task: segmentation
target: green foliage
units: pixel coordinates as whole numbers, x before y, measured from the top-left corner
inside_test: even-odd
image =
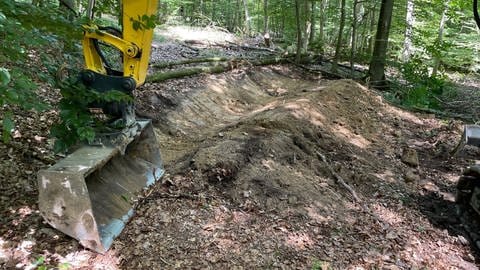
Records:
[[[7,143],[10,139],[10,133],[14,127],[12,114],[9,110],[16,106],[25,110],[41,110],[47,107],[36,94],[37,84],[33,81],[53,84],[59,63],[65,62],[66,55],[57,51],[70,51],[78,49],[70,40],[75,36],[76,32],[72,30],[72,22],[67,20],[63,14],[58,9],[51,7],[38,8],[25,2],[5,1],[0,1],[0,106],[8,110],[1,116],[2,126],[2,140]]]
[[[423,59],[418,56],[413,56],[410,61],[401,66],[401,72],[405,81],[396,85],[394,93],[390,93],[389,98],[405,106],[412,107],[439,109],[439,104],[438,99],[444,92],[447,88],[448,84],[445,76],[440,75],[434,76],[430,76],[429,68],[424,59]]]
[[[92,143],[95,138],[97,132],[106,128],[105,121],[98,119],[91,114],[89,109],[92,103],[119,102],[132,102],[132,97],[119,91],[109,91],[105,93],[101,93],[88,89],[75,79],[71,79],[60,84],[62,99],[59,104],[61,122],[51,128],[51,135],[57,138],[54,147],[54,152],[62,152],[79,142],[83,142]]]
[[[46,265],[44,256],[40,256],[34,261],[32,266],[36,268],[34,269],[40,270],[57,269],[62,270],[66,270],[71,269],[71,265],[68,263],[61,263],[56,266],[58,267],[52,267],[50,268]]]
[[[143,30],[154,29],[156,26],[156,22],[157,20],[155,15],[147,16],[149,15],[144,15],[142,16],[138,16],[138,19],[136,20],[132,18],[130,18],[131,23],[132,22],[134,31],[135,30]]]

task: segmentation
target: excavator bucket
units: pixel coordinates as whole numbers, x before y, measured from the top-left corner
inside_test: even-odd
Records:
[[[452,152],[452,156],[456,156],[462,151],[465,146],[465,145],[469,145],[473,146],[480,147],[480,126],[478,125],[466,125],[465,124],[463,133],[460,141],[453,151]]]
[[[137,129],[128,141],[124,143],[125,148],[114,146],[83,146],[48,169],[38,172],[39,200],[40,213],[51,226],[76,239],[84,246],[97,252],[103,253],[108,250],[112,243],[114,238],[118,236],[132,216],[135,199],[138,192],[154,183],[161,178],[164,172],[158,145],[152,125],[150,120],[137,120]]]

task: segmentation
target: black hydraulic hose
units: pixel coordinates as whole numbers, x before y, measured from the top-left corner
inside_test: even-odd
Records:
[[[478,28],[480,29],[480,17],[478,11],[478,0],[473,0],[473,8],[474,18]]]
[[[112,70],[113,70],[112,66],[107,59],[100,48],[99,43],[97,39],[96,39],[94,40],[93,41],[94,47],[104,64],[107,69],[108,72]],[[99,27],[99,30],[105,31],[118,37],[120,37],[122,36],[122,32],[118,29],[114,27],[110,27],[106,26],[108,27]]]

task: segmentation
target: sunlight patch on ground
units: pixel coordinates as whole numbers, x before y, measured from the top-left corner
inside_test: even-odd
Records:
[[[32,266],[28,259],[31,254],[31,250],[35,243],[34,241],[28,240],[24,240],[15,247],[13,245],[1,238],[0,239],[0,262],[14,261],[17,262],[16,267],[20,269],[33,269],[37,266]]]
[[[221,42],[219,43],[228,42],[234,42],[237,40],[233,34],[206,27],[204,28],[197,27],[179,26],[173,26],[163,30],[159,30],[159,34],[167,37],[173,39],[184,40],[196,40],[205,42]]]
[[[402,110],[392,106],[386,106],[385,109],[385,111],[389,113],[394,114],[400,117],[404,120],[408,120],[412,122],[412,123],[419,124],[419,125],[424,124],[422,120],[421,120],[412,113],[405,111]]]
[[[0,262],[7,261],[8,257],[7,253],[7,249],[5,247],[6,242],[1,238],[0,239]]]
[[[301,232],[288,232],[286,236],[286,244],[291,247],[292,247],[298,250],[304,250],[313,246],[314,246],[315,243],[309,235],[305,233]]]
[[[355,134],[351,131],[343,126],[339,124],[335,124],[334,128],[332,130],[335,134],[340,135],[348,142],[360,148],[365,149],[371,144],[368,140],[366,140],[363,136]]]
[[[318,126],[324,126],[324,124],[323,124],[326,119],[324,115],[317,111],[311,108],[310,104],[308,99],[300,99],[302,100],[298,100],[295,102],[288,103],[283,107],[290,110],[292,115],[296,118],[306,120],[312,123],[313,125]]]
[[[314,206],[310,205],[311,206],[305,207],[305,208],[309,217],[316,222],[320,224],[328,224],[329,222],[333,221],[333,218],[330,216],[326,216],[322,215],[319,213],[318,212]]]
[[[405,222],[405,219],[402,217],[397,213],[377,203],[372,205],[372,208],[375,214],[384,221],[393,226]]]
[[[373,174],[375,177],[380,179],[386,182],[392,183],[396,183],[398,181],[395,179],[395,175],[391,170],[387,170],[383,173]]]

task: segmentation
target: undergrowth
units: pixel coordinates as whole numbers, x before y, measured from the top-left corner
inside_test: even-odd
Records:
[[[391,91],[385,94],[386,98],[392,102],[410,108],[415,108],[441,110],[442,108],[442,98],[446,95],[453,95],[455,91],[452,85],[444,74],[431,75],[429,67],[425,61],[419,57],[415,56],[410,60],[399,67],[401,78],[393,82],[392,85]]]
[[[55,78],[60,67],[68,63],[75,64],[80,54],[79,48],[76,42],[81,36],[81,32],[74,30],[81,22],[68,20],[63,11],[53,6],[40,8],[34,6],[28,3],[11,1],[0,1],[0,105],[3,109],[0,117],[2,121],[2,137],[4,142],[9,142],[10,134],[15,127],[12,108],[18,107],[24,110],[35,110],[39,111],[48,107],[36,93],[39,84],[46,84],[54,86],[56,82]]]

